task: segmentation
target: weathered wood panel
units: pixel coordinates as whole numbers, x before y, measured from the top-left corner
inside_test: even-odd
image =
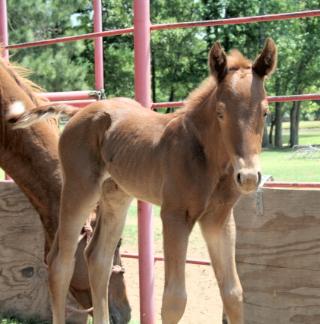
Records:
[[[49,296],[47,286],[47,271],[46,266],[43,261],[44,255],[44,236],[42,227],[39,217],[25,196],[14,183],[0,182],[0,314],[14,313],[24,318],[35,317],[43,319],[50,319],[51,315],[50,309]],[[83,322],[87,316],[75,314],[70,314],[69,319],[77,323]]]
[[[279,323],[283,324],[290,323],[320,323],[320,190],[298,190],[264,189],[260,194],[254,194],[241,198],[235,209],[235,215],[237,226],[237,255],[238,269],[245,294],[245,323],[252,324]]]

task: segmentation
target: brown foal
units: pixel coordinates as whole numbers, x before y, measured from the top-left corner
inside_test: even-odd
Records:
[[[256,189],[261,179],[259,160],[264,121],[267,110],[264,78],[275,69],[277,52],[273,41],[268,38],[262,52],[253,63],[243,57],[238,51],[234,51],[227,57],[219,43],[215,43],[209,53],[210,77],[186,100],[186,107],[174,113],[165,115],[144,109],[134,100],[118,98],[95,103],[75,114],[66,127],[61,137],[59,147],[64,180],[60,210],[60,221],[55,243],[50,253],[49,264],[49,277],[54,324],[62,324],[65,320],[65,300],[73,270],[78,234],[88,214],[99,203],[101,222],[86,252],[94,309],[94,320],[96,324],[109,323],[107,291],[114,250],[123,230],[127,209],[132,197],[160,205],[162,218],[165,261],[165,279],[162,310],[162,319],[165,324],[178,323],[184,312],[187,298],[185,286],[185,264],[188,239],[195,222],[199,222],[218,282],[225,312],[231,324],[243,324],[242,288],[237,274],[235,260],[235,227],[232,210],[241,193],[248,193]],[[29,112],[19,117],[21,128],[31,117]],[[71,108],[61,107],[50,111],[74,114]],[[37,118],[49,110],[45,108],[33,110],[33,115]]]

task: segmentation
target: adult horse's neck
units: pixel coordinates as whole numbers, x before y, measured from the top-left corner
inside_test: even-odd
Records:
[[[192,92],[187,100],[185,118],[186,123],[191,125],[191,128],[197,138],[203,147],[205,153],[212,166],[213,172],[220,176],[224,173],[229,161],[228,156],[222,141],[220,127],[217,120],[215,107],[216,103],[216,85],[215,81],[212,77],[208,77],[197,89]]]
[[[40,103],[33,91],[31,86],[14,71],[11,67],[0,61],[0,110],[1,114],[0,129],[0,165],[18,185],[26,195],[39,214],[45,229],[46,243],[48,248],[52,241],[57,228],[59,203],[61,186],[61,177],[59,168],[58,153],[58,143],[59,131],[55,122],[51,121],[39,122],[29,129],[19,130],[13,130],[7,126],[4,120],[4,116],[9,105],[16,101],[22,101],[27,110]]]

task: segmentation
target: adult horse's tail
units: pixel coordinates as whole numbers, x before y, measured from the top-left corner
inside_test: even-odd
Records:
[[[13,124],[13,128],[16,129],[26,128],[30,126],[36,122],[47,118],[56,117],[60,115],[65,115],[71,117],[77,113],[79,109],[75,107],[67,105],[53,105],[51,104],[34,108],[30,110],[26,110],[25,105],[20,101],[16,101],[8,107],[5,117],[8,123]]]

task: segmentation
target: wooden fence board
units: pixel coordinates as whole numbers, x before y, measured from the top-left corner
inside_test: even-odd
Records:
[[[0,316],[6,314],[16,314],[21,317],[28,318],[51,319],[49,296],[47,285],[47,268],[43,261],[44,257],[44,235],[41,223],[38,215],[30,204],[27,198],[18,188],[15,183],[0,182]],[[80,323],[85,322],[86,315],[70,313],[68,319],[73,322]]]
[[[237,226],[237,258],[238,270],[245,294],[245,323],[251,324],[278,323],[284,324],[289,323],[320,323],[320,190],[304,190],[264,189],[260,193],[242,197],[235,209],[235,215]]]
[[[237,255],[238,269],[245,293],[245,324],[255,324],[320,323],[320,190],[305,190],[263,189],[262,193],[243,197],[234,209],[237,226]],[[14,311],[25,317],[31,316],[50,318],[50,310],[47,286],[47,276],[46,267],[43,262],[43,251],[44,237],[38,215],[30,205],[27,199],[13,183],[0,183],[0,313]],[[79,323],[84,321],[83,317],[74,321]]]

